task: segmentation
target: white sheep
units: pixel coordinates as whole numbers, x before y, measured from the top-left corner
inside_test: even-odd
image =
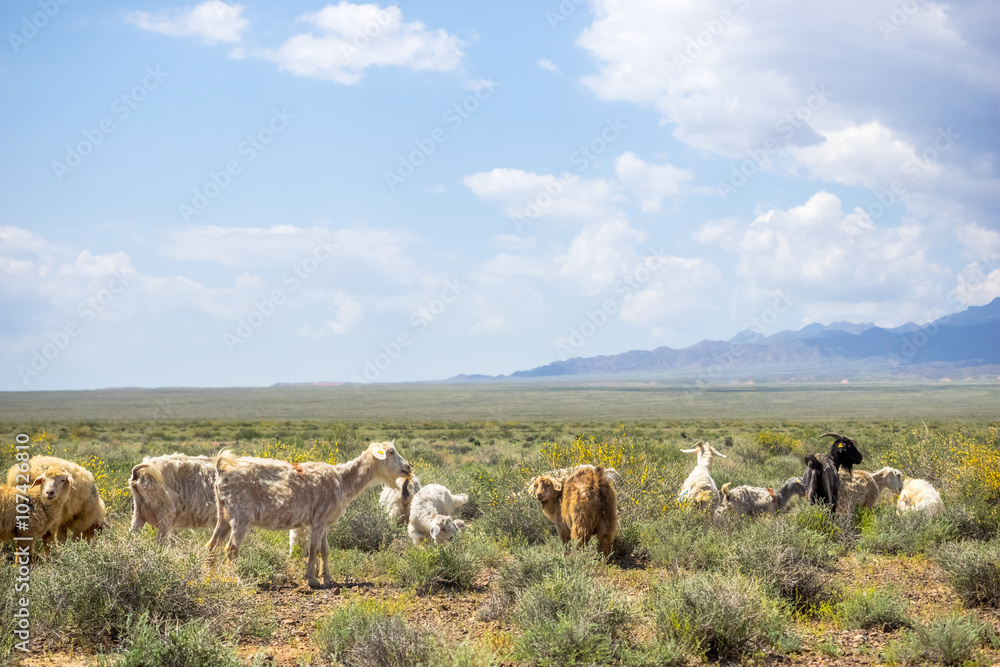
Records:
[[[729,483],[724,484],[720,492],[722,499],[722,506],[718,508],[716,514],[720,516],[729,511],[750,516],[766,513],[774,513],[782,511],[788,504],[793,496],[805,497],[806,489],[800,477],[791,477],[777,490],[766,487],[739,486],[731,488]]]
[[[350,503],[371,483],[394,485],[397,478],[411,475],[411,467],[400,455],[392,442],[372,443],[354,460],[335,465],[322,462],[291,463],[254,457],[238,458],[228,451],[221,452],[217,461],[218,476],[215,483],[218,516],[216,526],[209,544],[210,564],[214,561],[221,546],[225,541],[227,558],[233,560],[238,557],[240,546],[249,528],[258,527],[274,530],[286,530],[309,527],[311,531],[306,576],[310,586],[321,586],[316,574],[317,555],[322,561],[322,573],[325,586],[333,583],[329,570],[327,532],[328,526],[340,518]]]
[[[902,489],[897,502],[897,511],[913,511],[922,510],[928,518],[941,514],[944,508],[940,494],[927,480],[909,478],[904,481]]]
[[[163,542],[174,529],[214,527],[217,519],[217,509],[214,486],[217,475],[215,457],[201,456],[191,456],[175,453],[154,458],[148,457],[133,468],[129,486],[134,502],[134,509],[131,530],[135,533],[147,524],[157,529],[159,542]]]
[[[74,481],[71,475],[56,466],[40,472],[33,480],[30,486],[22,485],[20,489],[16,486],[0,485],[0,542],[12,540],[16,537],[42,538],[58,532],[59,525],[64,507],[72,492]]]
[[[7,472],[7,485],[31,484],[44,472],[54,467],[63,471],[73,479],[73,483],[62,509],[62,513],[57,523],[52,530],[59,542],[63,542],[67,539],[69,531],[73,531],[74,538],[84,537],[89,540],[93,538],[95,532],[105,526],[106,518],[106,508],[99,494],[93,474],[78,464],[56,457],[40,455],[27,460],[28,470],[23,470],[18,463],[14,465]]]
[[[699,508],[707,509],[714,505],[718,502],[718,489],[711,475],[712,460],[714,456],[727,457],[713,448],[710,444],[698,441],[692,449],[680,450],[684,453],[696,453],[698,458],[696,466],[685,480],[678,495],[678,500],[695,503]]]
[[[454,539],[460,528],[464,527],[464,521],[452,519],[454,509],[468,502],[468,494],[453,495],[445,486],[437,484],[430,484],[420,489],[413,497],[410,510],[408,534],[416,546],[428,539],[432,539],[438,544]]]
[[[856,505],[872,509],[877,503],[883,490],[887,490],[896,494],[900,493],[903,487],[902,474],[897,468],[885,467],[873,473],[862,471],[854,471],[850,474],[840,471],[840,492],[838,498],[837,512],[848,513]]]

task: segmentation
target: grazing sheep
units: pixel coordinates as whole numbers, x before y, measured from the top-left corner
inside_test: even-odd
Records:
[[[708,509],[718,502],[718,489],[711,475],[711,469],[713,456],[727,457],[716,450],[710,444],[698,441],[693,449],[680,450],[684,453],[697,453],[697,464],[685,480],[678,495],[678,500],[693,503],[701,509]]]
[[[13,485],[0,485],[0,542],[12,540],[16,537],[42,538],[58,532],[65,505],[71,495],[74,484],[72,476],[61,468],[52,467],[40,472],[33,480],[30,486],[23,492]],[[18,516],[27,518],[19,521]]]
[[[806,492],[806,500],[812,504],[828,504],[832,510],[837,508],[840,489],[839,469],[845,468],[850,476],[853,466],[861,463],[863,458],[854,440],[834,433],[824,433],[820,437],[831,437],[835,439],[827,454],[810,454],[803,458],[807,467],[802,477]]]
[[[909,478],[904,481],[897,503],[897,511],[923,511],[928,518],[941,514],[944,508],[940,494],[927,480]]]
[[[543,513],[555,526],[564,544],[571,539],[581,541],[585,546],[593,535],[597,537],[600,549],[606,558],[609,557],[618,526],[616,499],[614,488],[605,475],[602,467],[582,466],[563,480],[544,475],[536,478],[528,491],[541,502]]]
[[[104,527],[106,519],[106,508],[99,494],[93,474],[78,464],[56,457],[39,455],[27,460],[28,468],[26,472],[17,463],[8,470],[7,483],[11,487],[20,484],[32,484],[44,471],[54,468],[64,471],[74,480],[58,522],[52,529],[59,542],[66,542],[69,531],[73,531],[74,538],[85,537],[88,541],[92,539],[96,531]]]
[[[454,520],[452,516],[454,509],[468,502],[468,494],[453,495],[446,487],[438,484],[429,484],[413,495],[410,510],[408,533],[414,544],[418,545],[431,538],[438,544],[454,539],[459,529],[465,525],[461,520]]]
[[[410,466],[391,442],[373,443],[354,460],[335,465],[322,462],[291,463],[263,458],[238,458],[228,451],[221,452],[216,463],[218,474],[215,485],[218,515],[217,523],[208,547],[211,565],[224,541],[228,560],[235,560],[238,556],[241,543],[250,527],[283,530],[307,527],[311,529],[306,577],[310,586],[321,586],[316,574],[317,555],[322,561],[322,573],[325,586],[333,583],[329,572],[327,532],[328,526],[340,518],[350,503],[369,485],[380,482],[386,485],[395,485],[397,478],[411,475]]]
[[[764,513],[775,513],[784,509],[795,494],[803,498],[806,494],[806,489],[800,477],[791,477],[777,491],[766,487],[738,486],[731,489],[729,483],[724,484],[721,490],[722,505],[717,511],[717,515],[729,511],[744,515],[753,516]]]
[[[133,468],[129,486],[134,502],[134,510],[131,530],[135,533],[148,523],[158,530],[158,541],[164,542],[173,529],[213,527],[217,520],[217,508],[214,486],[217,475],[215,457],[194,456],[176,453],[153,458],[147,457]]]
[[[415,496],[422,488],[419,478],[414,475],[406,479],[398,480],[393,486],[383,485],[379,499],[379,503],[390,517],[396,520],[399,525],[406,525],[409,521],[412,502]]]
[[[901,492],[903,485],[901,472],[897,469],[889,467],[885,467],[874,473],[868,473],[864,471],[853,471],[850,476],[840,472],[840,491],[837,508],[837,512],[850,512],[855,505],[870,508],[874,507],[877,503],[882,491],[887,490],[897,494]]]

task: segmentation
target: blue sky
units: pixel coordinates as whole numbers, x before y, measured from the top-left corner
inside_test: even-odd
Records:
[[[0,7],[5,42],[0,55],[0,308],[0,390],[84,389],[119,386],[256,386],[277,382],[434,380],[462,373],[504,374],[561,359],[725,339],[748,327],[763,334],[841,320],[891,326],[928,320],[1000,297],[1000,226],[998,222],[999,6],[989,2],[855,1],[826,6],[780,0],[487,3],[324,4],[317,2],[264,3],[17,0]]]

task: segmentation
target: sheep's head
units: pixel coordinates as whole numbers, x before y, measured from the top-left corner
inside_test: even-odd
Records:
[[[535,478],[528,490],[529,494],[538,499],[542,505],[546,505],[552,502],[558,501],[561,496],[563,486],[561,481],[555,478],[545,475]]]
[[[55,467],[47,469],[40,477],[35,479],[33,486],[41,486],[41,496],[47,501],[53,501],[67,495],[73,484],[73,479],[71,475]]]
[[[830,448],[829,454],[834,461],[838,469],[842,467],[846,468],[848,472],[852,471],[853,466],[861,463],[863,459],[861,452],[857,448],[856,442],[852,439],[832,432],[823,434],[819,437],[830,437],[834,438],[834,442]]]
[[[430,529],[431,538],[437,543],[441,543],[453,540],[457,535],[459,528],[456,523],[451,517],[445,516],[439,516],[433,520]]]
[[[394,440],[386,442],[371,442],[366,451],[370,456],[376,472],[376,476],[384,483],[390,486],[396,484],[396,479],[412,476],[412,470],[410,465],[399,453],[395,447]]]
[[[681,450],[682,453],[696,453],[698,457],[697,460],[697,465],[711,469],[711,464],[713,456],[718,456],[724,458],[728,457],[716,450],[709,444],[701,441],[697,441],[694,448]]]

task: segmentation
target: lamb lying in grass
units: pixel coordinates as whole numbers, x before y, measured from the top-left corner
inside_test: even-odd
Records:
[[[457,536],[458,530],[464,527],[464,521],[452,519],[454,510],[468,502],[468,494],[453,495],[445,486],[437,484],[431,484],[421,488],[413,495],[410,507],[408,534],[417,546],[430,538],[438,544],[452,540]]]
[[[897,511],[923,511],[928,518],[941,514],[944,508],[940,494],[927,480],[910,478],[905,480],[897,502]]]
[[[766,487],[738,486],[732,489],[729,483],[724,484],[721,490],[722,505],[716,513],[721,516],[725,511],[750,516],[755,516],[759,514],[780,512],[787,506],[793,496],[805,497],[806,489],[800,477],[791,477],[777,491]]]

